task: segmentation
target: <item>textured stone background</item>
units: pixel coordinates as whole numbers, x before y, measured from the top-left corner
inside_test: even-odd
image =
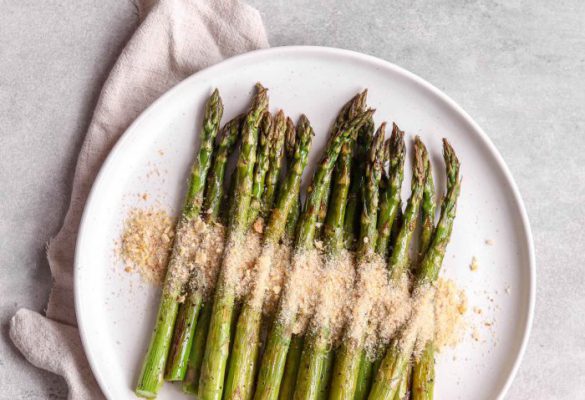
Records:
[[[538,282],[536,317],[528,351],[508,397],[512,399],[585,399],[585,299],[583,295],[585,259],[583,251],[585,212],[581,206],[585,199],[585,6],[583,0],[417,1],[249,0],[262,12],[272,45],[308,44],[341,47],[368,53],[393,62],[429,80],[458,102],[486,131],[505,158],[522,192],[532,224],[537,254]],[[136,9],[130,0],[0,0],[0,399],[66,398],[66,389],[62,379],[30,366],[10,343],[7,333],[9,319],[20,306],[41,311],[46,303],[51,279],[44,253],[45,243],[58,229],[67,207],[74,165],[102,81],[137,22]]]

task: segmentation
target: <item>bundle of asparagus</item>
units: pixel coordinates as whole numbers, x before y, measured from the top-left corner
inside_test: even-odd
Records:
[[[297,126],[281,111],[274,115],[269,112],[267,90],[259,84],[249,110],[220,127],[223,108],[217,89],[206,103],[200,146],[195,160],[166,275],[157,320],[136,388],[137,396],[155,398],[164,380],[182,382],[183,390],[205,400],[240,399],[357,399],[432,398],[434,374],[433,335],[419,323],[432,309],[434,286],[452,229],[460,183],[459,164],[451,146],[444,140],[448,187],[436,227],[434,187],[427,150],[418,137],[415,141],[411,194],[403,214],[400,197],[405,157],[404,133],[394,123],[391,137],[385,141],[385,122],[374,132],[373,110],[366,108],[366,90],[347,102],[333,123],[327,144],[308,187],[304,205],[301,201],[301,178],[306,166],[314,132],[307,117],[302,115]],[[422,224],[416,263],[408,258],[411,241],[418,224]],[[226,178],[230,155],[237,159],[228,190]],[[409,291],[409,264],[416,265],[412,296]],[[282,276],[276,285],[272,280],[277,271]]]

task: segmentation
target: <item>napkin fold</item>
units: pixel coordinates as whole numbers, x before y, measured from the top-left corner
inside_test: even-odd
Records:
[[[77,162],[69,208],[61,230],[49,243],[48,258],[54,282],[45,316],[26,309],[19,310],[10,322],[10,336],[15,345],[33,365],[63,376],[69,388],[69,399],[94,399],[103,398],[86,359],[78,332],[73,299],[73,263],[77,233],[85,202],[100,167],[115,143],[135,118],[164,92],[190,75],[231,56],[269,46],[261,18],[257,10],[238,0],[143,0],[137,2],[140,20],[136,31],[120,55],[103,87]]]

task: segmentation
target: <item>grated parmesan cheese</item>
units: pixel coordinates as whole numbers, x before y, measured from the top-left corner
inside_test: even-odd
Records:
[[[144,281],[159,285],[163,282],[174,237],[174,220],[163,210],[151,208],[146,210],[135,208],[130,211],[125,221],[120,242],[120,254],[125,265],[124,271],[129,272],[138,271]]]
[[[435,309],[435,346],[439,349],[446,347],[454,347],[461,341],[466,328],[465,318],[464,317],[467,310],[467,297],[464,290],[458,288],[452,280],[438,279],[436,286]]]
[[[283,243],[278,247],[269,275],[263,309],[264,314],[269,316],[273,315],[276,310],[291,264],[290,260],[292,249],[288,243]]]
[[[192,257],[188,262],[192,262],[191,275],[189,281],[189,288],[192,293],[198,292],[203,294],[204,298],[208,298],[212,296],[221,263],[225,237],[225,227],[217,223],[204,223],[198,232],[193,232],[188,235],[190,239],[194,240],[198,245],[193,252]],[[196,240],[193,236],[197,236]]]
[[[317,332],[321,328],[328,328],[334,341],[338,340],[343,328],[346,324],[353,292],[353,287],[355,279],[354,254],[346,250],[341,250],[339,253],[326,258],[318,284],[314,283],[319,288],[316,294],[316,304],[314,316],[312,320],[310,328],[313,332]]]
[[[397,330],[406,320],[410,314],[410,305],[407,276],[397,281],[389,280],[387,268],[385,260],[377,254],[369,254],[358,266],[354,298],[352,300],[352,308],[349,315],[348,326],[345,337],[350,346],[364,344],[368,355],[372,356],[377,349],[384,347]]]
[[[306,326],[307,321],[306,317],[311,315],[313,310],[318,285],[315,285],[321,272],[323,260],[320,252],[315,249],[311,249],[307,250],[303,249],[295,252],[292,257],[290,273],[286,283],[280,310],[278,317],[284,325],[289,325],[297,316],[297,322],[292,331],[297,334],[303,332]]]

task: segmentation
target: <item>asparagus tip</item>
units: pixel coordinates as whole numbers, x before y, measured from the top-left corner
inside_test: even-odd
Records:
[[[415,138],[415,143],[414,147],[415,149],[414,172],[414,178],[417,182],[422,183],[426,175],[426,170],[429,164],[428,159],[428,154],[425,146],[418,134]]]

